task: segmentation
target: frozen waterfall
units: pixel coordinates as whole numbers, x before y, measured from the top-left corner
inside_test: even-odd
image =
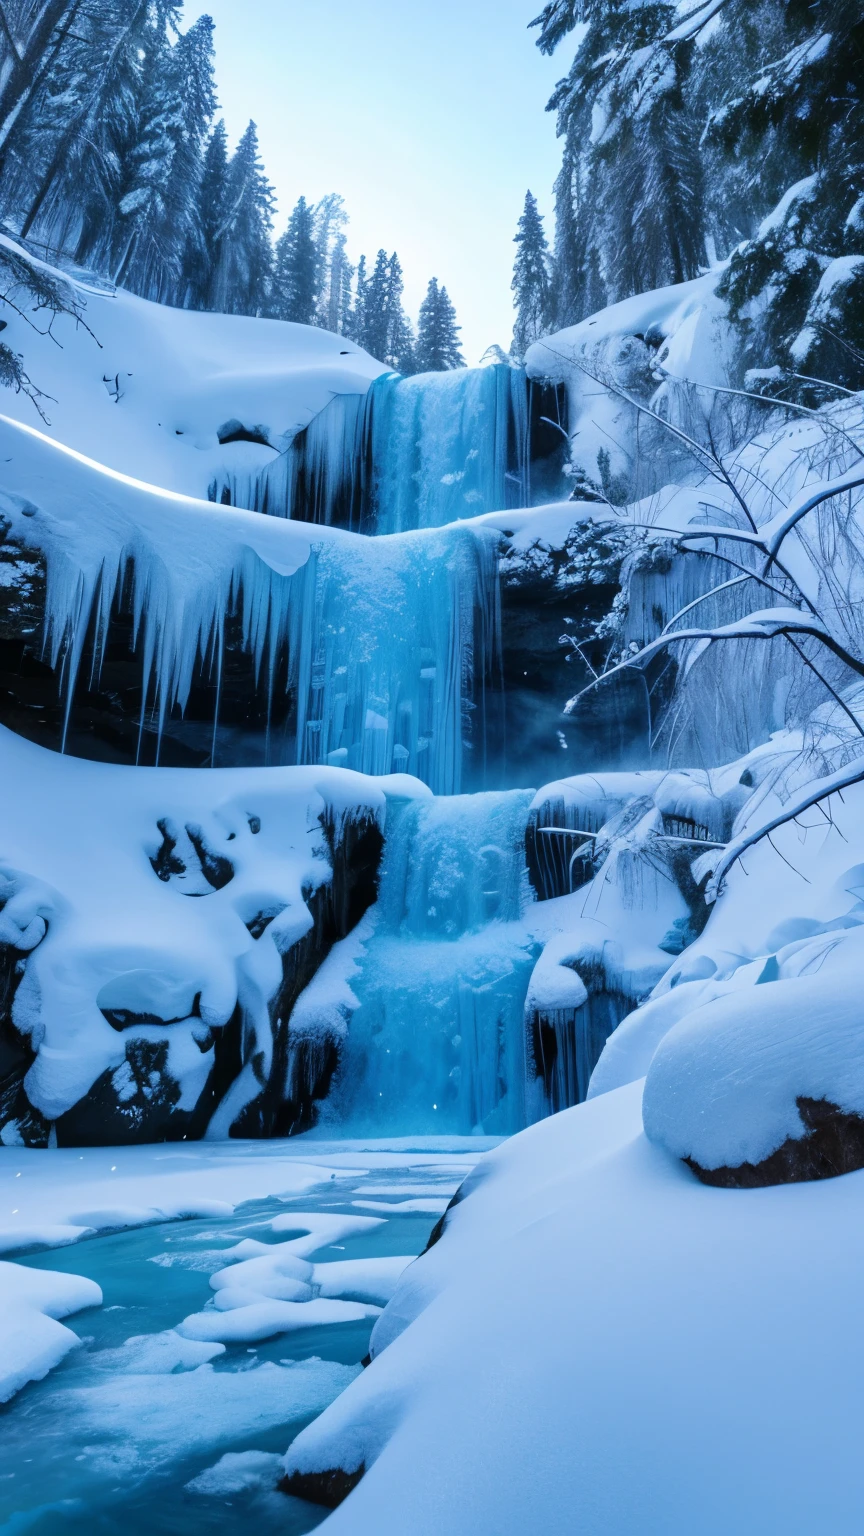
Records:
[[[527,1120],[524,1002],[537,950],[519,919],[528,896],[523,836],[532,796],[530,790],[401,803],[389,822],[374,928],[359,960],[359,976],[349,982],[358,1003],[342,1044],[339,1069],[320,1121],[359,1134],[505,1134],[522,1128]]]
[[[522,370],[499,364],[479,369],[463,369],[404,378],[392,372],[374,381],[366,395],[337,395],[259,476],[226,472],[210,486],[211,499],[276,515],[368,533],[387,534],[440,526],[484,513],[533,504],[532,465],[540,438],[548,439],[551,419],[542,416],[545,409],[561,424],[563,394],[531,383]],[[539,443],[546,457],[560,449],[566,435],[551,422],[552,440]]]

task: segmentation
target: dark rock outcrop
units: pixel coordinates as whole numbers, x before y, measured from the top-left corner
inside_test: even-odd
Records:
[[[365,1465],[350,1473],[340,1468],[311,1473],[295,1472],[284,1477],[277,1485],[280,1491],[298,1498],[333,1509],[343,1502],[359,1483],[365,1472]]]
[[[694,1160],[687,1158],[687,1163],[702,1182],[711,1186],[730,1189],[748,1189],[831,1178],[864,1168],[864,1116],[846,1112],[828,1100],[799,1097],[796,1103],[808,1132],[802,1138],[790,1138],[771,1155],[758,1164],[745,1163],[736,1167],[726,1166],[711,1170],[700,1167]]]

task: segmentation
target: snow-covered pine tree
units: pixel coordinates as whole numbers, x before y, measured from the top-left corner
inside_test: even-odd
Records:
[[[319,248],[315,236],[314,208],[301,195],[291,214],[288,225],[276,245],[270,311],[276,319],[312,325],[315,319],[321,274]]]
[[[415,349],[416,344],[412,325],[405,313],[402,302],[404,283],[401,264],[395,251],[391,256],[388,264],[386,292],[387,342],[382,360],[399,372],[406,375],[416,372]]]
[[[349,291],[347,301],[348,305],[344,335],[365,347],[366,323],[366,304],[368,284],[366,256],[361,254],[358,264],[352,302]]]
[[[343,272],[337,272],[336,293],[333,292],[333,266],[338,244],[339,252],[336,266],[343,269],[346,259],[344,230],[349,220],[343,197],[332,192],[318,201],[313,210],[314,236],[318,259],[317,304],[314,322],[324,328],[335,329],[330,323],[331,311],[338,313],[340,309],[340,287]]]
[[[13,135],[30,103],[42,94],[47,78],[64,46],[79,15],[85,8],[83,0],[5,0],[0,9],[0,178],[5,174],[7,158],[13,146]]]
[[[347,238],[341,230],[334,239],[330,257],[322,306],[319,310],[325,328],[337,334],[346,334],[350,314],[351,300],[351,287],[354,269],[347,255]]]
[[[385,249],[379,249],[373,271],[365,282],[362,331],[358,339],[365,348],[380,361],[386,361],[390,334],[390,320],[388,303],[389,269],[388,258]]]
[[[584,30],[569,75],[559,83],[548,106],[558,113],[558,129],[565,142],[564,164],[556,185],[558,231],[556,241],[555,322],[562,325],[624,296],[695,276],[706,253],[698,125],[686,89],[694,47],[692,36],[674,37],[677,8],[664,0],[552,0],[533,24],[541,28],[538,46],[548,54],[577,26]]]
[[[226,176],[224,216],[215,233],[218,260],[211,287],[211,307],[224,313],[259,314],[269,308],[273,258],[270,236],[273,218],[274,194],[261,165],[256,125],[251,120],[228,164]]]
[[[208,310],[215,307],[217,275],[221,266],[221,248],[224,241],[227,209],[228,167],[228,142],[224,121],[220,119],[215,125],[203,153],[202,169],[197,192],[197,209],[188,235],[183,265],[185,284],[184,302],[188,307]]]
[[[420,372],[441,371],[465,367],[459,344],[459,335],[461,328],[456,322],[456,312],[445,287],[439,287],[437,278],[433,277],[429,284],[426,296],[420,308],[415,358],[416,370]]]
[[[180,127],[165,197],[166,218],[172,234],[170,287],[163,283],[159,297],[168,302],[185,303],[188,297],[188,252],[196,249],[203,258],[203,236],[200,193],[209,131],[217,105],[214,76],[213,20],[205,14],[177,42],[174,49],[173,66],[180,93]]]
[[[149,0],[93,0],[76,15],[74,26],[61,33],[46,58],[38,86],[32,91],[9,136],[0,184],[5,214],[19,224],[25,237],[35,228],[45,241],[61,248],[71,246],[79,260],[108,262],[123,156],[134,132],[142,81],[142,62],[150,29]]]
[[[549,331],[551,322],[550,295],[549,252],[542,218],[533,194],[528,190],[514,241],[517,247],[512,284],[516,314],[513,342],[513,355],[521,360],[530,345]]]
[[[741,55],[734,75],[718,67],[721,90],[715,91],[705,137],[724,154],[726,165],[744,162],[763,191],[762,222],[748,242],[735,251],[721,287],[741,327],[745,364],[760,369],[779,365],[786,375],[816,376],[858,390],[864,383],[864,12],[859,0],[789,0],[774,7],[773,50],[767,59],[755,45],[742,56],[753,61],[742,81]],[[726,0],[711,50],[716,60],[743,34],[749,20],[746,0]],[[806,393],[806,380],[788,379]]]
[[[213,22],[205,15],[171,47],[167,39],[164,20],[148,41],[138,120],[124,169],[115,240],[116,280],[153,299],[172,301],[179,296],[185,250],[197,223],[199,183],[202,171],[202,149],[216,104],[213,76]]]

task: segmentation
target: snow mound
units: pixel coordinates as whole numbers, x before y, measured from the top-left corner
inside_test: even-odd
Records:
[[[325,822],[335,829],[336,848],[347,820],[380,827],[385,817],[387,779],[375,782],[343,769],[197,770],[133,769],[61,758],[1,730],[4,794],[0,811],[2,939],[26,955],[26,969],[15,994],[12,1021],[33,1050],[17,1108],[7,1113],[6,1142],[34,1135],[26,1114],[37,1111],[43,1128],[67,1114],[101,1082],[98,1117],[89,1134],[106,1140],[106,1116],[112,1112],[111,1140],[157,1139],[158,1122],[180,1114],[199,1118],[183,1128],[200,1136],[221,1106],[208,1094],[217,1036],[243,1015],[245,1052],[215,1125],[221,1136],[267,1079],[274,1059],[275,1027],[269,1008],[283,983],[283,957],[315,927],[309,900],[333,881],[333,856],[325,834]],[[123,1200],[118,1191],[70,1217],[78,1226],[122,1226],[148,1219],[148,1202]],[[82,1124],[69,1138],[88,1139]]]
[[[778,952],[773,967],[766,961],[754,983],[772,982],[755,991],[752,975],[742,977],[739,986],[687,1014],[661,1041],[648,1069],[643,1106],[644,1129],[652,1141],[708,1170],[761,1163],[790,1139],[802,1139],[809,1131],[799,1112],[799,1099],[826,1101],[849,1114],[864,1115],[864,1030],[860,999],[864,933],[801,940]]]
[[[486,1157],[448,1217],[441,1240],[409,1269],[375,1329],[372,1365],[290,1446],[287,1473],[367,1472],[329,1523],[334,1534],[373,1530],[377,1536],[475,1536],[478,1531],[504,1536],[573,1531],[574,1510],[584,1536],[633,1531],[669,1536],[728,1536],[729,1531],[778,1530],[801,1536],[815,1525],[843,1533],[856,1530],[861,1500],[856,1448],[864,1426],[858,1385],[864,1366],[864,1349],[857,1323],[864,1244],[864,1172],[830,1182],[731,1194],[707,1188],[642,1134],[638,1084],[545,1120]]]
[[[44,402],[52,438],[117,470],[194,497],[206,498],[210,481],[239,471],[261,470],[337,395],[364,395],[373,379],[388,371],[354,343],[318,328],[264,319],[174,309],[62,273],[83,308],[84,327],[67,314],[55,318],[52,337],[44,333],[44,315],[32,309],[19,317],[8,308],[4,341],[25,355],[28,373],[40,389],[53,398]],[[26,425],[42,425],[27,397],[8,395],[5,410]]]
[[[200,1474],[186,1485],[187,1491],[203,1496],[224,1498],[261,1486],[275,1487],[282,1472],[282,1458],[274,1454],[257,1451],[248,1451],[239,1453],[225,1453],[217,1463]]]
[[[29,1382],[41,1380],[82,1342],[77,1335],[58,1321],[87,1307],[102,1306],[101,1288],[90,1279],[70,1274],[39,1270],[7,1262],[0,1262],[0,1402],[6,1402]]]

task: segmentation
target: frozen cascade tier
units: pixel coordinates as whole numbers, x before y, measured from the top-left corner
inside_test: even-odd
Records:
[[[210,485],[210,499],[280,516],[380,535],[436,527],[484,513],[526,506],[562,493],[561,473],[566,445],[566,406],[563,390],[529,381],[523,369],[497,365],[403,377],[392,372],[375,380],[366,394],[338,395],[261,473],[223,473]]]
[[[522,1128],[527,1120],[524,1002],[537,950],[520,919],[528,895],[523,836],[532,797],[528,790],[403,803],[389,819],[377,907],[367,920],[371,936],[365,940],[349,985],[357,1003],[341,1045],[339,1064],[320,1122],[352,1134],[506,1134]]]

